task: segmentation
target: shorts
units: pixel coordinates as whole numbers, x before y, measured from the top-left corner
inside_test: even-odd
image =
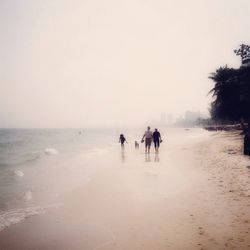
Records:
[[[150,138],[146,138],[145,142],[145,146],[151,146],[152,139]]]
[[[159,149],[160,145],[160,141],[158,140],[154,140],[154,144],[156,148],[157,146]]]

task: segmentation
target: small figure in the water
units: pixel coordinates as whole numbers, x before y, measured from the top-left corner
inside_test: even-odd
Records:
[[[162,143],[161,135],[157,128],[156,128],[153,134],[153,140],[155,148],[155,152],[158,152],[160,145],[161,141]]]
[[[150,149],[153,136],[152,130],[151,132],[149,125],[147,128],[147,129],[144,134],[141,141],[143,144],[144,140],[145,137],[145,153],[150,153]]]
[[[135,149],[139,149],[139,144],[136,140],[135,143]]]
[[[126,139],[123,134],[120,134],[119,141],[120,144],[121,142],[121,147],[124,148],[124,142],[128,143],[127,142]]]

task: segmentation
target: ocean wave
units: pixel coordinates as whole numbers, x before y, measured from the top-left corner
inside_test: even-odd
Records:
[[[39,207],[37,206],[32,206],[34,207],[25,208],[13,209],[6,211],[0,211],[0,231],[1,231],[5,228],[11,225],[16,224],[31,216],[40,214],[45,213],[46,208]]]
[[[28,207],[20,208],[9,209],[8,211],[0,211],[0,231],[4,230],[5,228],[15,224],[19,223],[28,218],[32,216],[43,214],[50,208],[57,207],[61,205],[60,203],[57,203],[49,205],[43,207],[39,206],[32,206]]]
[[[16,176],[21,177],[25,176],[24,175],[24,173],[20,170],[15,170],[14,172]]]
[[[48,156],[57,155],[58,153],[58,151],[54,148],[45,148],[45,149],[37,151],[34,151],[26,155],[25,158],[22,163],[23,164],[31,162],[34,162],[38,160],[43,158],[44,156]],[[18,165],[20,165],[19,163]]]
[[[37,160],[45,155],[46,156],[57,155],[58,153],[58,151],[54,148],[44,148],[46,149],[31,152],[31,156],[29,160],[29,161],[36,160]]]
[[[0,159],[0,167],[18,166],[27,164],[35,162],[45,157],[52,156],[54,156],[58,154],[58,151],[54,148],[46,148],[44,149],[30,152],[25,154],[19,155],[14,158],[15,157],[10,158],[12,157],[7,158],[7,157]],[[20,173],[22,172],[15,171],[15,174],[20,177],[24,175]]]
[[[52,148],[46,148],[44,151],[45,154],[48,155],[54,155],[58,154],[58,151],[56,149]]]
[[[18,157],[20,158],[14,159],[5,159],[1,162],[0,163],[0,167],[7,167],[18,166],[23,165],[27,163],[31,163],[38,160],[40,157],[40,155],[39,155],[28,154],[28,155]],[[16,173],[14,173],[17,175],[20,175]]]

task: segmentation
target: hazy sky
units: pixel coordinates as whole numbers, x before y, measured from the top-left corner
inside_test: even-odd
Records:
[[[250,0],[244,0],[98,0],[0,0],[0,127],[74,127],[135,125],[159,118],[162,112],[180,115],[187,110],[206,112],[211,98],[206,95],[214,84],[206,77],[218,67],[226,64],[236,67],[240,66],[240,59],[234,55],[233,51],[240,43],[250,43]]]

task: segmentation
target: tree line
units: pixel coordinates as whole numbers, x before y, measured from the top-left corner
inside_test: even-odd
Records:
[[[239,122],[243,125],[245,123],[250,124],[250,46],[245,44],[241,44],[238,49],[233,51],[236,55],[241,57],[241,66],[238,68],[230,68],[226,65],[227,66],[220,67],[214,72],[210,74],[209,78],[213,80],[215,84],[209,93],[213,95],[213,100],[211,104],[210,113],[212,119],[218,122],[230,123]]]

